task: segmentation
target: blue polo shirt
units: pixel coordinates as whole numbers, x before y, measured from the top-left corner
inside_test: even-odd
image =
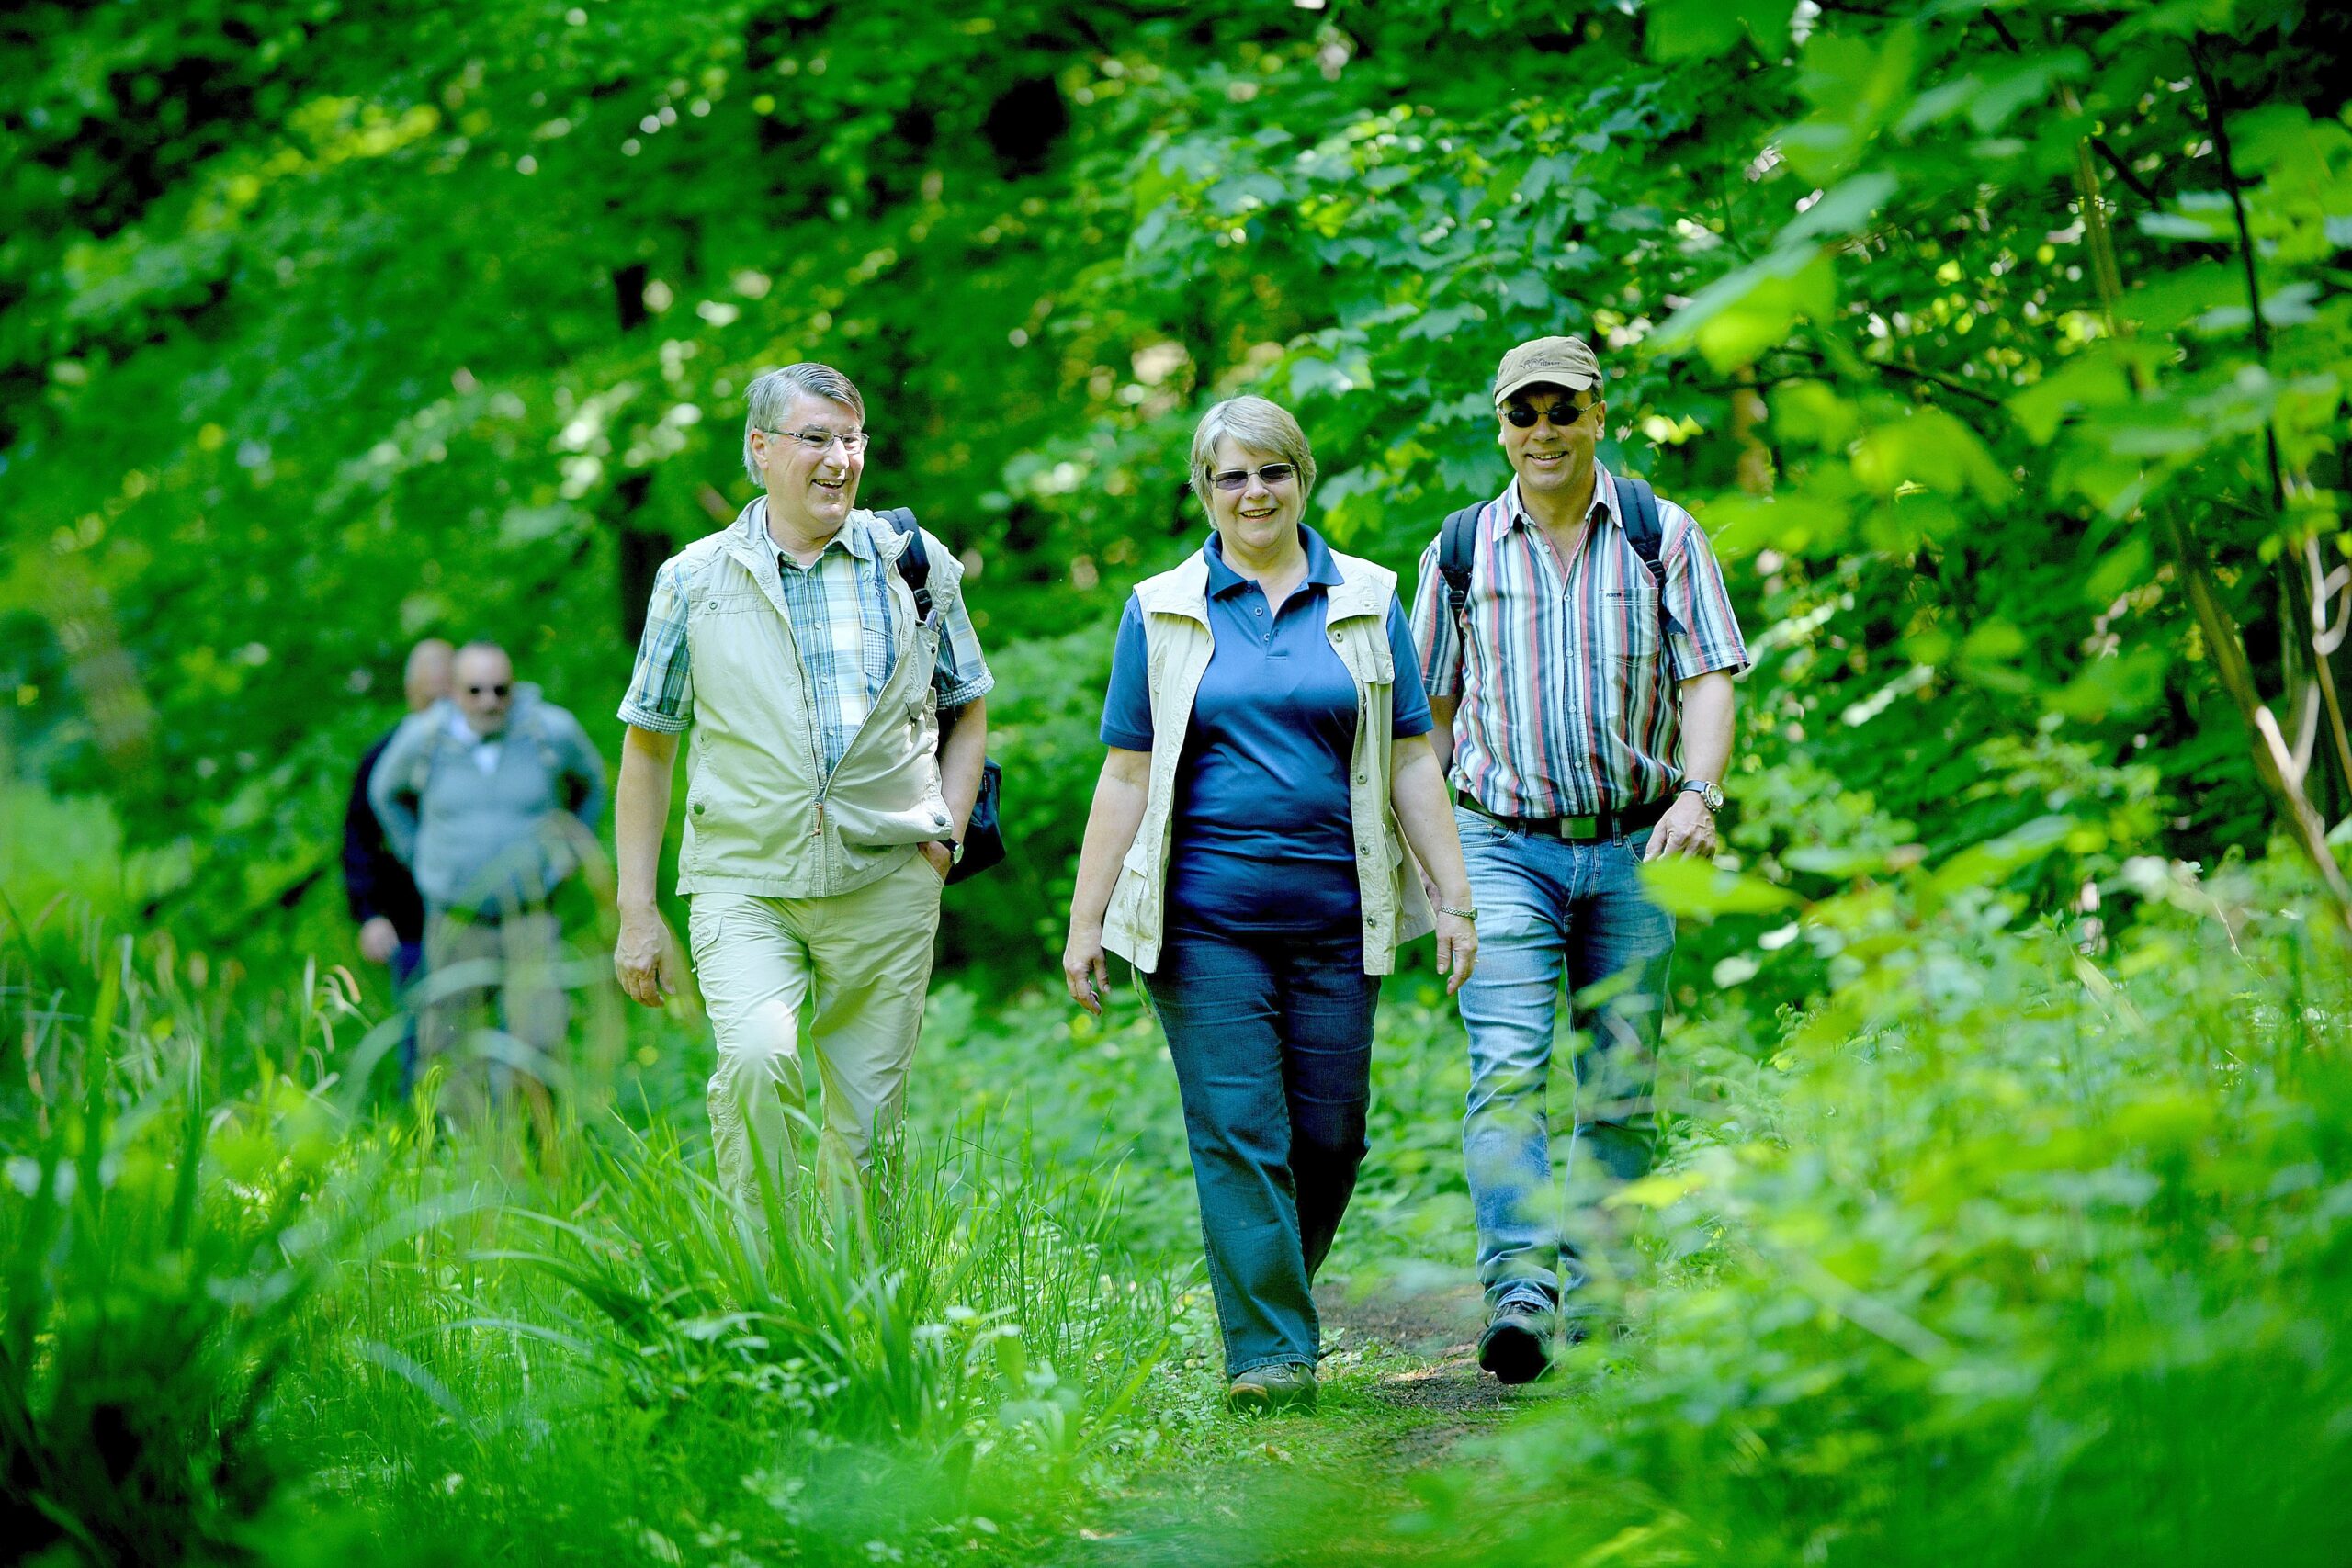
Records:
[[[1167,928],[1232,935],[1341,933],[1361,927],[1349,779],[1357,728],[1355,683],[1327,633],[1328,591],[1342,581],[1326,544],[1314,530],[1302,526],[1308,577],[1274,615],[1260,587],[1227,565],[1214,532],[1204,547],[1212,657],[1201,681],[1176,779],[1172,849],[1166,890]],[[1139,603],[1130,596],[1118,632],[1100,737],[1107,746],[1148,752],[1154,741],[1146,636]],[[1398,738],[1427,734],[1433,726],[1406,617],[1392,593],[1385,620],[1396,670],[1392,724]]]

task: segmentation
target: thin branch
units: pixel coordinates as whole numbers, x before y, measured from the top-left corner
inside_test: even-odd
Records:
[[[2088,138],[2090,146],[2105,159],[2120,181],[2152,207],[2161,206],[2161,197],[2144,183],[2105,139],[2094,135]],[[2021,44],[2009,30],[1997,14],[1986,10],[1982,17],[2012,54],[2024,54]]]
[[[2001,399],[1941,375],[1894,363],[1864,360],[1878,369],[1889,375],[1931,384],[1955,394],[1974,400],[1986,406],[1997,409],[2005,407]]]
[[[2330,655],[2344,637],[2341,615],[2333,631],[2327,624],[2329,585],[2333,580],[2325,570],[2315,531],[2307,531],[2304,537],[2304,559],[2310,581],[2308,621],[2314,674],[2328,718],[2335,761],[2347,789],[2352,791],[2352,732],[2347,732],[2344,711],[2331,666]]]
[[[2200,86],[2209,134],[2231,202],[2238,236],[2245,285],[2249,305],[2252,335],[2257,359],[2267,371],[2270,348],[2268,327],[2263,310],[2256,259],[2241,186],[2234,170],[2232,147],[2216,81],[2208,65],[2200,39],[2191,39],[2188,52]],[[2266,418],[2265,439],[2274,509],[2285,511],[2285,487],[2274,424]]]
[[[2215,591],[2201,544],[2177,512],[2166,511],[2165,529],[2221,683],[2247,724],[2257,777],[2275,799],[2295,840],[2335,904],[2340,920],[2352,931],[2352,890],[2326,841],[2325,829],[2304,792],[2292,758],[2274,715],[2259,697],[2238,626]]]
[[[1871,360],[1853,355],[1855,362],[1889,376],[1927,383],[1995,409],[2006,409],[2006,403],[1998,397],[1941,375],[1905,365]],[[1838,374],[1838,370],[1817,348],[1789,344],[1781,345],[1778,351],[1803,357],[1808,368],[1816,373]],[[1793,379],[1812,379],[1811,376],[1762,375],[1754,385],[1768,389]],[[1743,389],[1739,383],[1703,389],[1723,395],[1731,395]]]
[[[2270,356],[2269,327],[2263,310],[2257,258],[2217,80],[2206,59],[2202,35],[2189,40],[2188,51],[2200,88],[2209,135],[2233,207],[2256,357],[2267,371]],[[2337,778],[2352,793],[2352,732],[2348,732],[2329,656],[2333,649],[2326,620],[2329,579],[2320,556],[2315,535],[2306,530],[2303,541],[2308,582],[2296,581],[2288,596],[2290,607],[2302,612],[2312,668],[2328,719]],[[2266,415],[2263,424],[2264,448],[2274,515],[2283,515],[2287,509],[2287,490],[2275,419]],[[2282,575],[2291,575],[2281,562]]]
[[[2120,181],[2151,207],[2160,207],[2162,199],[2152,188],[2144,183],[2104,138],[2094,136],[2089,139],[2089,143],[2107,162]]]

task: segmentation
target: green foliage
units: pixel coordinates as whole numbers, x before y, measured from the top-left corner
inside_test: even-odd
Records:
[[[1133,580],[1193,547],[1183,446],[1207,400],[1252,389],[1296,409],[1321,457],[1317,521],[1340,544],[1408,570],[1445,511],[1503,483],[1482,388],[1500,349],[1539,331],[1585,333],[1610,364],[1607,457],[1694,509],[1724,558],[1751,648],[1724,862],[1660,874],[1685,921],[1668,1077],[1677,1161],[1616,1208],[1623,1337],[1585,1350],[1566,1408],[1414,1495],[1284,1495],[1313,1551],[1503,1561],[1588,1549],[1596,1561],[2320,1560],[2346,1474],[2344,960],[2281,868],[2235,869],[2269,820],[2228,671],[2239,658],[2325,820],[2352,813],[2334,701],[2352,190],[2342,15],[2275,1],[1827,7],[1672,1],[1574,15],[1514,0],[1312,6],[985,4],[911,19],[901,6],[537,0],[465,14],[194,0],[177,9],[48,6],[0,23],[24,64],[0,79],[0,717],[12,1058],[1,1089],[10,1532],[69,1556],[476,1557],[487,1540],[552,1560],[1047,1556],[1072,1517],[1208,1422],[1204,1302],[1164,1261],[1191,1256],[1180,1120],[1149,1021],[1125,1001],[1100,1025],[1017,989],[1058,939],[1114,612]],[[969,979],[934,1002],[916,1147],[865,1233],[795,1209],[763,1254],[700,1180],[698,1021],[597,1027],[578,1062],[565,1168],[537,1170],[509,1129],[450,1142],[429,1115],[367,1110],[365,1024],[348,973],[288,956],[345,950],[331,859],[349,766],[394,716],[399,654],[415,635],[493,635],[606,742],[649,563],[742,503],[735,401],[756,369],[802,356],[845,365],[874,404],[869,502],[912,504],[971,566],[1015,859],[950,898],[949,953]],[[1423,976],[1387,987],[1374,1146],[1340,1262],[1464,1264],[1459,1032]],[[128,960],[61,912],[60,890],[155,930]],[[1298,1543],[1219,1540],[1228,1561]]]
[[[1514,1437],[1510,1452],[1522,1496],[1594,1485],[1652,1528],[1631,1561],[1685,1561],[1691,1549],[1748,1562],[2083,1562],[2159,1555],[2188,1562],[2327,1561],[2335,1501],[2352,1474],[2352,1438],[2342,1429],[2352,1249],[2343,951],[2244,875],[2208,885],[2148,863],[2109,889],[2153,906],[2096,965],[2052,929],[2009,932],[1994,904],[1919,924],[1916,906],[1897,898],[1870,922],[1875,953],[1815,1010],[1791,1017],[1768,1064],[1735,1035],[1696,1045],[1691,1066],[1724,1097],[1691,1122],[1682,1159],[1616,1201],[1655,1213],[1653,1267],[1630,1292],[1642,1331],[1623,1353],[1642,1374],[1596,1382],[1590,1406]]]
[[[1321,450],[1323,522],[1343,544],[1407,566],[1446,509],[1502,482],[1479,389],[1498,349],[1534,331],[1584,332],[1611,363],[1609,456],[1700,511],[1724,556],[1759,660],[1743,707],[1746,780],[1801,761],[1859,785],[1940,849],[2000,834],[2051,807],[1987,746],[2037,718],[2098,766],[2145,765],[2145,810],[2089,874],[2151,849],[2210,861],[2261,821],[2242,730],[2183,599],[2183,547],[2216,558],[2221,594],[2273,688],[2308,672],[2298,556],[2332,567],[2346,315],[2333,290],[2348,140],[2333,83],[2344,39],[2331,15],[2286,7],[1899,7],[1888,16],[1676,5],[1577,18],[1515,4],[1306,9],[986,6],[914,28],[890,9],[601,4],[401,19],[326,5],[287,20],[206,4],[180,17],[45,11],[25,25],[39,64],[7,87],[15,239],[0,269],[8,402],[0,493],[13,566],[0,618],[13,765],[63,791],[105,787],[135,847],[179,845],[150,905],[200,937],[307,916],[298,945],[334,928],[326,852],[348,761],[386,722],[398,653],[414,634],[492,632],[607,737],[646,564],[746,500],[731,418],[752,371],[805,354],[848,365],[874,397],[871,500],[913,503],[966,556],[995,659],[1022,869],[967,897],[952,956],[1011,960],[1052,929],[1086,791],[1080,728],[1119,597],[1198,529],[1181,487],[1185,429],[1205,400],[1248,387],[1295,404]],[[2352,808],[2322,755],[2322,810]]]
[[[0,991],[17,999],[10,1021],[25,1024],[25,1076],[38,1113],[12,1129],[0,1238],[6,1256],[5,1343],[0,1343],[0,1517],[16,1550],[32,1558],[53,1547],[68,1561],[208,1561],[230,1556],[278,1492],[280,1468],[254,1431],[264,1404],[292,1361],[300,1322],[320,1285],[351,1248],[311,1211],[326,1145],[305,1097],[266,1083],[244,1110],[283,1157],[274,1191],[243,1191],[198,1171],[212,1134],[196,1090],[204,1079],[200,1026],[168,1057],[146,1048],[151,1025],[174,1032],[179,995],[139,992],[128,943],[98,942],[96,982],[75,986],[77,1006],[63,1015],[42,1004],[57,976],[13,952],[0,957]]]
[[[368,1117],[361,1064],[382,1034],[315,1034],[289,1074],[277,1068],[288,1011],[349,1025],[342,994],[241,1008],[189,976],[170,945],[10,927],[1,984],[28,1046],[0,1097],[9,1188],[0,1197],[0,1438],[11,1543],[52,1562],[309,1561],[330,1546],[382,1562],[445,1562],[501,1538],[551,1562],[748,1540],[753,1557],[868,1562],[868,1541],[915,1539],[1019,1551],[1073,1504],[1077,1481],[1133,1440],[1139,1400],[1188,1322],[1167,1271],[1108,1247],[1119,1213],[1082,1164],[1053,1177],[1001,1130],[935,1111],[861,1214],[786,1202],[762,1239],[707,1181],[707,1144],[679,1139],[673,1122],[564,1127],[558,1149],[535,1156],[522,1129],[495,1121],[454,1135],[432,1111],[435,1068],[414,1108]]]

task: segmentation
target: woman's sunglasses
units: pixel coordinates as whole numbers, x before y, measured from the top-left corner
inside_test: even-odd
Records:
[[[1252,471],[1248,469],[1234,469],[1216,472],[1212,477],[1212,482],[1220,491],[1239,492],[1247,488]],[[1255,476],[1270,489],[1292,479],[1296,472],[1295,466],[1284,463],[1267,464],[1255,470]]]

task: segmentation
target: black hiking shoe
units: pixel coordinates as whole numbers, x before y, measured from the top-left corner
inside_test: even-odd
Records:
[[[1551,1312],[1532,1303],[1511,1301],[1498,1308],[1476,1345],[1478,1365],[1509,1386],[1528,1383],[1542,1376],[1550,1368]]]

